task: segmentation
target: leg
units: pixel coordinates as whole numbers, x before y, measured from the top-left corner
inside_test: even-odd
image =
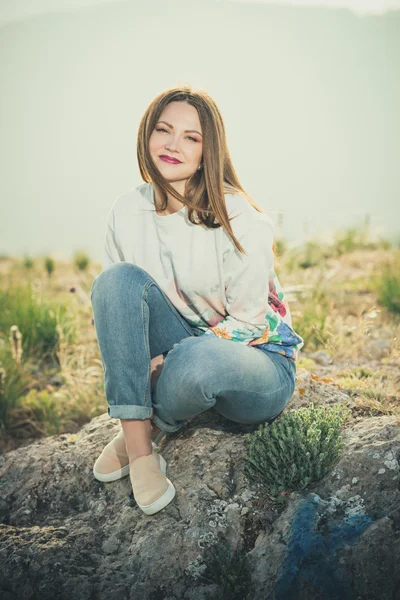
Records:
[[[263,423],[277,416],[290,400],[295,388],[295,365],[291,366],[288,358],[277,353],[263,351],[220,338],[211,336],[184,339],[173,347],[166,357],[164,368],[161,374],[153,398],[156,424],[158,418],[168,425],[171,432],[182,428],[185,420],[189,419],[213,406],[219,413],[236,422],[251,424]]]
[[[130,462],[139,456],[151,454],[152,450],[151,440],[150,436],[153,435],[153,437],[160,432],[160,428],[153,424],[147,419],[143,421],[132,419],[121,419],[121,425],[126,441],[127,451]],[[164,356],[161,354],[151,359],[151,390],[154,391],[158,379],[164,364]]]
[[[172,345],[189,336],[195,335],[194,331],[178,312],[154,280],[146,271],[135,265],[123,262],[115,264],[104,271],[93,281],[91,292],[91,298],[99,347],[104,368],[105,393],[108,404],[108,415],[121,419],[121,424],[124,430],[128,453],[151,452],[148,437],[150,430],[150,420],[153,415],[151,392],[151,360],[170,349]],[[142,441],[134,446],[134,439]]]

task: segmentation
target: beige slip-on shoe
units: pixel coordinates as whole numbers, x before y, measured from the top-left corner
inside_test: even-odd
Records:
[[[112,482],[129,475],[129,461],[122,427],[117,436],[106,445],[94,464],[93,470],[93,474],[96,479],[102,482]],[[153,450],[157,445],[166,434],[165,432],[161,431],[152,436],[152,444]]]
[[[166,477],[166,461],[154,448],[152,454],[138,457],[130,465],[130,479],[135,500],[140,509],[146,514],[151,515],[161,510],[172,501],[176,494],[175,488],[171,481]]]

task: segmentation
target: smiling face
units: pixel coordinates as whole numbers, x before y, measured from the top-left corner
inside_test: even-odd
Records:
[[[149,139],[149,151],[152,159],[164,178],[183,195],[185,184],[188,178],[195,174],[201,162],[202,154],[202,131],[198,113],[195,107],[183,101],[172,101],[166,106],[161,114]],[[172,159],[180,162],[168,162],[162,159],[162,156]]]

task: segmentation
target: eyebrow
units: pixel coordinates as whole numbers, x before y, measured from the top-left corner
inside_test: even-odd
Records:
[[[157,123],[164,123],[169,127],[172,129],[173,129],[173,125],[170,124],[164,121],[160,121]],[[185,130],[185,133],[191,132],[195,132],[202,136],[202,135],[199,131],[195,130]]]

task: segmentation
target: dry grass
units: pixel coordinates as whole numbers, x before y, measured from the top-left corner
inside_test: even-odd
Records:
[[[283,251],[276,264],[276,271],[289,302],[294,329],[307,341],[299,356],[298,368],[304,368],[319,376],[329,376],[352,395],[359,412],[367,415],[400,414],[400,315],[391,312],[379,302],[373,281],[383,262],[393,257],[393,250],[379,247],[373,249],[366,247],[336,257],[318,252],[318,263],[307,268],[296,266],[295,250]],[[68,344],[59,330],[58,367],[41,365],[33,369],[27,392],[10,412],[9,424],[0,443],[4,452],[37,437],[64,432],[75,432],[93,417],[108,411],[104,392],[103,369],[96,337],[90,300],[90,288],[101,267],[92,265],[85,271],[80,271],[67,261],[56,261],[56,269],[49,278],[42,264],[35,264],[28,273],[21,260],[3,258],[0,262],[0,284],[29,279],[35,292],[67,304],[75,316],[78,343]],[[316,350],[324,350],[331,359],[330,365],[320,364],[311,358]],[[59,377],[61,385],[54,383],[53,376]]]
[[[337,258],[329,258],[322,264],[303,270],[296,269],[288,273],[285,269],[285,255],[281,256],[279,277],[284,290],[289,290],[288,297],[295,330],[301,332],[304,316],[308,314],[312,324],[307,343],[300,352],[298,367],[306,369],[317,375],[331,377],[342,387],[351,391],[354,401],[361,412],[367,415],[400,414],[400,315],[389,311],[378,300],[373,281],[382,264],[392,259],[395,253],[392,249],[379,248],[375,249],[358,249]],[[332,363],[325,366],[309,358],[318,350],[323,350],[331,357]],[[321,306],[325,306],[322,330],[315,325],[321,322]],[[297,289],[300,280],[306,293],[304,297],[301,290],[290,293],[291,289]],[[370,376],[359,376],[360,369],[364,369]],[[315,297],[319,299],[318,305],[312,310]],[[293,264],[293,256],[288,256],[288,260]]]

